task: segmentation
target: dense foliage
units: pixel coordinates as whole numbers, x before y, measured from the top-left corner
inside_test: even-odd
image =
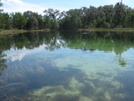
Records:
[[[88,9],[87,7],[83,7],[79,9],[70,9],[69,11],[65,11],[61,12],[60,11],[56,9],[56,10],[49,8],[48,10],[44,10],[44,15],[41,15],[35,12],[29,11],[24,12],[23,14],[19,12],[9,14],[4,12],[0,12],[0,29],[9,29],[13,28],[22,29],[43,29],[47,28],[52,29],[69,29],[88,28],[119,28],[134,27],[134,9],[131,8],[125,5],[121,2],[116,3],[118,4],[112,5],[107,5],[98,7],[90,6]],[[1,4],[0,4],[1,7],[3,5]]]

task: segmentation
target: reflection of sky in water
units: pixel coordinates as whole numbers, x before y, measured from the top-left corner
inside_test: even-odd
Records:
[[[41,47],[29,50],[25,49],[21,50],[15,50],[13,49],[9,51],[4,51],[7,55],[7,59],[12,60],[7,63],[8,69],[4,70],[3,74],[0,78],[10,83],[9,84],[21,82],[22,84],[15,87],[11,85],[8,89],[14,92],[18,92],[22,94],[26,93],[28,97],[21,98],[33,101],[89,101],[133,101],[134,97],[133,98],[134,92],[134,87],[131,85],[134,81],[133,77],[134,75],[134,70],[132,60],[134,60],[133,53],[134,55],[134,50],[131,49],[121,54],[121,57],[126,59],[127,65],[126,63],[125,67],[120,66],[118,62],[119,58],[114,52],[108,52],[106,53],[102,51],[92,51],[94,52],[86,51],[82,51],[79,49],[74,49],[62,48],[58,50],[51,51],[45,50],[45,46],[39,46]],[[2,86],[7,83],[1,83]],[[124,82],[128,79],[128,83]],[[18,90],[14,91],[16,87]],[[8,91],[6,88],[5,90],[7,93]]]
[[[11,49],[8,51],[3,52],[8,55],[7,56],[6,59],[8,59],[12,61],[16,61],[17,60],[21,61],[25,56],[32,54],[39,53],[41,51],[46,51],[44,49],[46,45],[44,45],[40,46],[40,47],[28,50],[25,48],[24,48],[21,50]]]

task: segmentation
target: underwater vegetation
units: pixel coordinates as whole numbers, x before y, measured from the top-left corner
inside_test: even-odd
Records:
[[[134,71],[130,70],[132,71],[121,72],[123,73],[120,73],[124,75],[120,75],[120,76],[116,78],[119,82],[123,84],[123,86],[122,87],[118,89],[118,93],[123,94],[124,98],[123,100],[122,98],[122,101],[126,101],[127,100],[131,101],[134,100],[134,85],[133,87],[134,83],[134,77],[133,79],[134,75]]]
[[[47,58],[44,59],[41,59],[40,63],[39,61],[38,63],[39,59],[35,61],[35,59],[20,61],[22,62],[17,62],[9,64],[7,64],[11,66],[7,68],[9,69],[4,71],[6,71],[6,73],[3,72],[2,78],[1,76],[0,79],[0,99],[2,99],[6,101],[11,100],[16,101],[17,99],[20,100],[24,100],[16,96],[21,96],[17,94],[22,94],[27,91],[27,90],[32,88],[31,84],[32,86],[34,83],[36,87],[40,86],[41,85],[40,78],[41,78],[42,74],[46,73],[45,72],[45,67],[49,66],[50,67],[49,65],[52,65],[52,60]],[[43,65],[40,64],[43,63]],[[39,81],[37,81],[38,79]],[[39,84],[38,82],[39,82],[40,82]]]
[[[133,37],[132,33],[125,34],[121,33],[107,32],[82,32],[74,33],[76,32],[57,33],[46,33],[37,33],[28,33],[20,34],[2,39],[0,42],[1,46],[0,59],[0,101],[133,101],[134,99],[134,89],[133,85],[134,79],[133,80],[134,74],[133,62],[134,58],[131,54],[133,54],[133,48],[134,46],[133,41]],[[23,55],[20,54],[23,53]]]

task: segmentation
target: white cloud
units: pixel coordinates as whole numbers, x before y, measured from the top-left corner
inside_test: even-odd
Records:
[[[4,3],[3,8],[5,13],[6,12],[22,12],[30,10],[30,11],[37,12],[41,14],[42,14],[45,9],[48,9],[44,7],[37,4],[27,3],[20,0],[2,0],[2,3]]]
[[[12,61],[16,61],[17,60],[21,61],[25,56],[27,54],[23,53],[19,54],[21,53],[16,53],[12,54],[6,57]]]
[[[3,3],[11,5],[17,4],[21,4],[24,3],[20,0],[2,0]]]
[[[1,0],[4,5],[2,7],[4,10],[4,12],[10,12],[8,13],[15,12],[24,12],[30,10],[28,11],[38,12],[39,14],[43,14],[43,11],[46,9],[51,8],[58,9],[62,11],[63,10],[68,10],[66,8],[56,7],[48,5],[43,3],[41,4],[37,4],[24,2],[21,0]]]
[[[25,47],[21,50],[17,50],[13,48],[12,47],[9,51],[5,51],[4,54],[8,55],[4,58],[11,60],[12,61],[18,61],[16,60],[20,61],[24,58],[28,56],[29,55],[37,53],[42,53],[46,50],[44,50],[44,47],[47,47],[47,45],[43,44],[45,45],[41,45],[37,48],[35,48],[31,50],[26,49]],[[42,51],[43,51],[43,52],[42,52]]]

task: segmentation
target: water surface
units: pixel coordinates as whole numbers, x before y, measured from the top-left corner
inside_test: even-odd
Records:
[[[0,100],[11,101],[60,101],[133,101],[134,99],[134,43],[134,32],[125,32],[121,33],[113,32],[76,32],[66,31],[64,32],[53,32],[45,33],[47,32],[29,33],[25,33],[13,36],[0,37]]]

